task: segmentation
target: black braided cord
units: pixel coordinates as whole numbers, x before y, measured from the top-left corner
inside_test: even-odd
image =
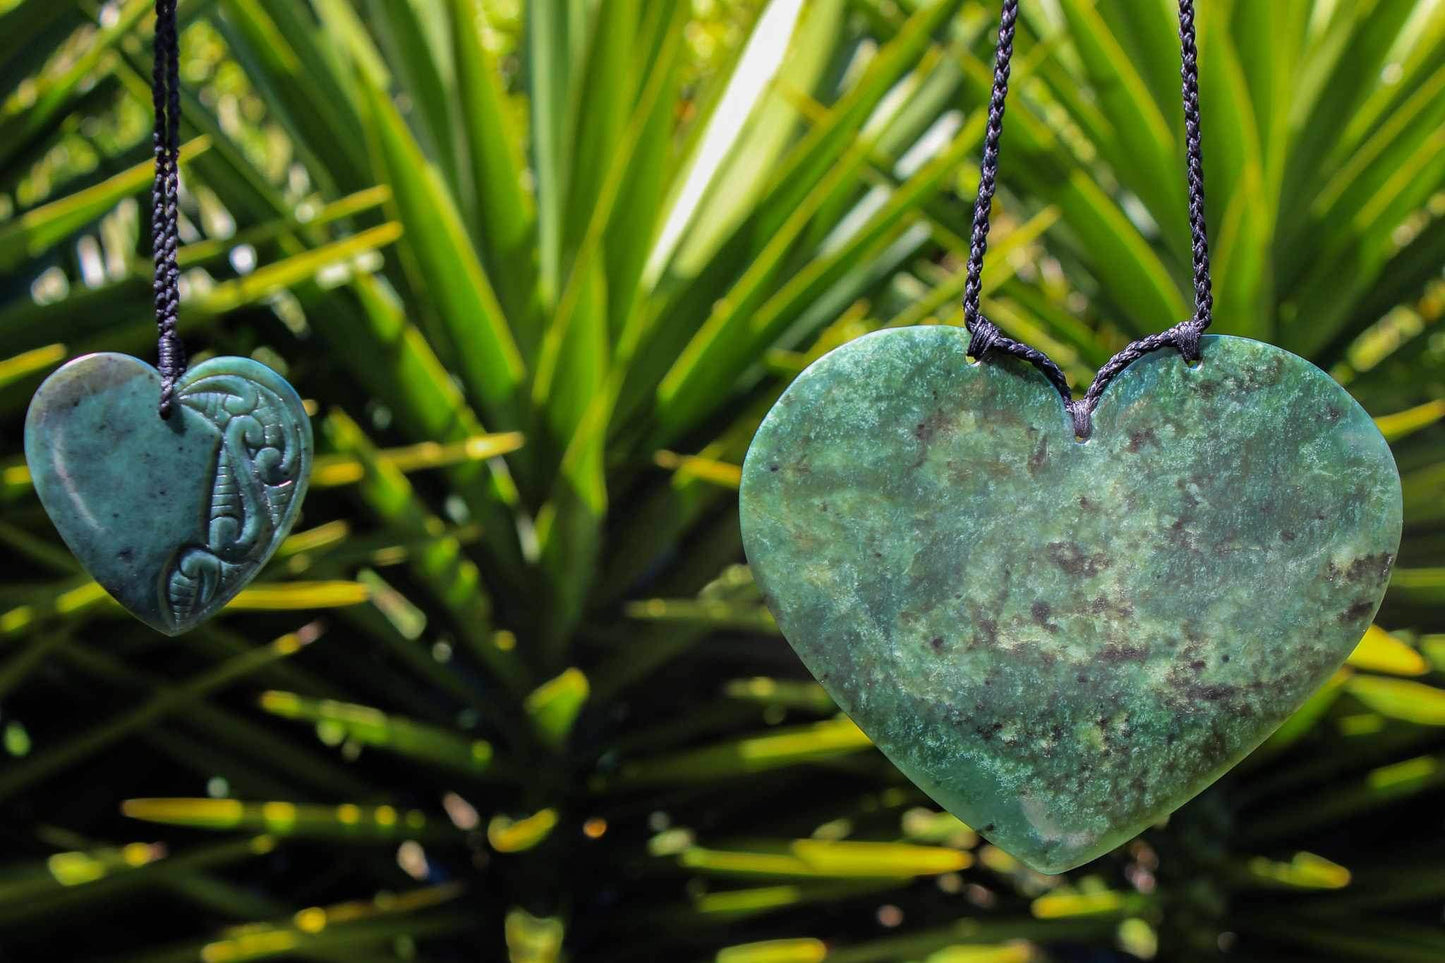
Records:
[[[159,409],[161,418],[168,418],[172,409],[175,384],[184,372],[186,363],[185,351],[177,332],[179,309],[178,227],[180,94],[179,89],[179,44],[176,20],[176,0],[156,0],[156,24],[154,46],[153,87],[155,172],[152,193],[153,291],[158,333],[158,368],[162,382]]]
[[[1074,400],[1063,371],[1042,351],[1007,337],[980,312],[981,280],[997,178],[998,162],[1019,0],[1003,0],[995,57],[994,77],[980,171],[963,302],[966,329],[970,333],[969,357],[979,359],[991,351],[1011,355],[1034,365],[1059,391],[1072,418],[1077,437],[1088,438],[1092,428],[1092,415],[1107,385],[1132,362],[1149,353],[1168,347],[1177,348],[1185,360],[1192,363],[1200,358],[1200,336],[1212,324],[1212,284],[1206,224],[1199,98],[1198,62],[1193,0],[1179,0],[1183,104],[1195,298],[1195,314],[1163,332],[1133,341],[1101,367],[1083,397]]]

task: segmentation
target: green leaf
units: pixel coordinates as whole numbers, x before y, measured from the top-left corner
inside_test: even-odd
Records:
[[[871,742],[849,719],[840,716],[836,719],[805,726],[789,728],[660,757],[624,763],[616,778],[607,785],[632,786],[716,781],[753,773],[848,755],[871,747]]]
[[[1347,691],[1365,705],[1386,716],[1420,725],[1445,726],[1445,690],[1419,682],[1365,675],[1355,675],[1346,684]]]
[[[562,282],[563,211],[567,194],[566,177],[570,166],[564,147],[572,85],[572,61],[571,10],[575,0],[536,0],[525,5],[529,101],[532,123],[531,151],[537,201],[540,291],[544,307],[554,306]]]
[[[474,654],[507,686],[519,691],[524,679],[523,669],[512,654],[496,647],[491,631],[491,602],[476,565],[466,556],[456,539],[436,538],[443,524],[419,502],[408,479],[394,462],[386,462],[358,425],[338,409],[329,412],[323,424],[324,435],[335,450],[354,458],[362,466],[363,476],[359,482],[360,495],[374,513],[394,530],[414,540],[437,539],[408,559],[408,567],[441,605]]]
[[[484,433],[479,420],[419,329],[410,322],[394,294],[383,283],[367,275],[357,275],[349,288],[355,304],[334,298],[331,311],[318,312],[312,320],[334,354],[346,359],[348,370],[373,397],[384,399],[411,437],[455,444]],[[467,461],[445,471],[448,484],[463,500],[472,517],[484,527],[484,539],[502,579],[515,579],[523,561],[515,527],[510,512],[520,498],[511,477],[497,460],[484,464]]]
[[[466,199],[460,174],[462,163],[452,110],[456,97],[456,86],[452,76],[451,49],[437,49],[428,42],[418,0],[367,0],[368,20],[402,88],[407,91],[412,105],[409,117],[428,158],[438,166],[449,189],[464,208]]]
[[[29,211],[0,226],[0,271],[14,270],[27,259],[36,258],[112,209],[119,201],[149,187],[153,179],[154,162],[148,161],[129,168],[99,183]],[[184,166],[207,150],[211,144],[206,137],[199,137],[188,142],[180,148],[180,160]]]
[[[1300,290],[1296,320],[1289,329],[1295,349],[1316,353],[1375,319],[1355,315],[1351,309],[1385,269],[1386,262],[1399,248],[1394,233],[1404,220],[1427,202],[1445,173],[1440,154],[1445,145],[1445,67],[1443,63],[1429,80],[1390,117],[1378,127],[1320,191],[1309,211],[1309,227],[1327,242],[1314,247],[1315,262],[1299,281]]]
[[[757,601],[741,601],[721,599],[675,599],[651,599],[629,603],[626,612],[629,617],[642,620],[708,628],[714,630],[731,629],[782,635],[770,612]]]
[[[428,441],[405,447],[376,451],[375,460],[405,474],[489,459],[516,451],[523,447],[525,437],[516,432],[495,434],[481,434],[460,441],[444,444]],[[314,459],[311,488],[325,488],[358,483],[366,478],[366,463],[358,457],[338,454],[323,454]]]
[[[0,885],[0,924],[10,925],[71,914],[91,912],[141,890],[174,882],[200,870],[223,868],[273,852],[277,843],[272,837],[264,835],[191,848],[172,855],[160,844],[135,843],[117,850],[55,853],[47,859],[42,873],[27,872],[29,878]]]
[[[138,798],[123,801],[120,811],[129,818],[147,822],[212,830],[237,831],[261,831],[274,836],[353,840],[361,842],[389,842],[397,839],[446,838],[454,834],[449,828],[418,810],[400,810],[388,805],[370,806],[297,804],[283,801],[263,802],[244,802],[233,799],[183,798]]]
[[[95,31],[78,55],[59,73],[40,77],[27,97],[7,99],[0,107],[0,166],[8,167],[21,151],[46,132],[88,83],[94,83],[97,73],[106,72],[110,51],[122,41],[152,8],[152,0],[127,0],[105,26]]]
[[[901,843],[800,839],[785,843],[766,844],[737,850],[719,850],[693,846],[681,851],[677,859],[684,868],[712,875],[755,877],[759,876],[793,878],[901,878],[937,875],[961,870],[973,865],[970,853],[950,848]]]
[[[888,89],[925,55],[934,33],[958,8],[960,0],[937,0],[914,13],[897,35],[872,59],[859,81],[815,124],[768,177],[768,187],[749,216],[737,228],[705,272],[692,279],[662,313],[650,319],[648,329],[638,334],[640,360],[628,371],[629,383],[619,401],[619,412],[629,416],[655,392],[654,404],[674,408],[674,397],[708,351],[725,352],[720,332],[735,330],[736,318],[746,318],[761,305],[781,277],[787,256],[825,202],[856,180],[871,150],[857,135]],[[695,411],[699,402],[688,388],[687,404]],[[734,268],[743,271],[733,282]]]
[[[770,175],[786,151],[800,124],[797,108],[788,92],[812,93],[817,89],[833,56],[832,51],[846,12],[844,0],[821,0],[804,6],[780,65],[776,65],[777,81],[761,90],[747,124],[726,124],[726,119],[715,117],[684,168],[688,179],[699,177],[700,193],[686,219],[668,225],[672,233],[660,239],[648,274],[661,277],[666,262],[668,274],[684,278],[695,277],[714,258],[727,235],[738,227],[770,185]],[[712,170],[697,169],[703,144],[727,148]],[[729,77],[730,84],[749,83],[753,77],[736,74]],[[683,199],[675,196],[671,218],[675,218]],[[768,41],[754,33],[749,44]],[[733,140],[725,145],[722,138],[731,132]],[[766,27],[775,28],[770,18]]]
[[[494,279],[498,297],[524,357],[533,357],[541,332],[536,269],[536,227],[532,201],[521,183],[525,163],[519,149],[520,140],[507,112],[497,64],[482,42],[483,14],[480,0],[448,0],[456,78],[457,103],[470,161],[470,193],[475,199],[469,220],[487,276]]]
[[[350,770],[275,734],[271,731],[206,700],[186,702],[184,713],[167,715],[171,723],[204,733],[203,747],[227,746],[248,758],[261,761],[268,770],[278,772],[310,792],[375,799],[378,793]],[[141,690],[153,703],[171,698],[175,685],[169,680],[138,671],[100,650],[65,644],[58,651],[64,662],[85,674],[92,683],[120,689]],[[172,738],[166,730],[142,729],[145,739],[169,746],[188,741]],[[258,651],[245,646],[233,661]],[[214,625],[199,630],[215,638]],[[207,768],[198,773],[210,777],[216,770]],[[269,674],[263,666],[256,674],[257,679]]]
[[[308,627],[300,631],[283,636],[268,645],[231,659],[176,686],[159,691],[136,707],[63,741],[43,747],[22,761],[10,763],[0,775],[0,798],[8,798],[104,750],[124,738],[144,729],[265,667],[272,662],[293,655],[316,638],[316,628]]]
[[[259,704],[264,711],[283,718],[310,721],[327,730],[329,737],[340,736],[360,744],[384,749],[412,759],[441,766],[454,771],[474,776],[490,772],[494,763],[493,747],[484,740],[468,739],[450,731],[386,713],[372,707],[334,701],[307,698],[290,692],[269,691],[260,695]]]
[[[1247,78],[1229,34],[1229,7],[1213,4],[1200,12],[1200,44],[1209,54],[1201,53],[1201,100],[1209,108],[1209,123],[1203,126],[1203,155],[1208,158],[1207,197],[1212,199],[1212,246],[1216,328],[1221,331],[1243,336],[1268,339],[1273,333],[1271,247],[1273,206],[1261,205],[1261,198],[1268,196],[1263,148]]]
[[[598,198],[604,195],[603,184],[616,160],[616,153],[634,98],[634,79],[631,44],[639,27],[639,0],[599,0],[588,37],[589,43],[576,90],[576,107],[569,115],[571,126],[567,133],[569,167],[566,174],[566,202],[562,211],[561,274],[565,277],[593,217],[593,209]]]
[[[1386,927],[1354,920],[1343,926],[1313,915],[1283,914],[1272,914],[1267,924],[1253,916],[1245,917],[1241,922],[1248,931],[1270,933],[1272,939],[1283,940],[1338,959],[1373,960],[1389,960],[1393,963],[1430,963],[1445,952],[1445,943],[1434,929],[1392,920]]]
[[[1334,890],[1349,886],[1352,877],[1349,869],[1325,858],[1309,852],[1297,852],[1289,862],[1276,861],[1260,856],[1249,858],[1237,871],[1241,882],[1247,886],[1273,889],[1304,890]]]
[[[1404,438],[1436,423],[1445,417],[1445,400],[1434,400],[1394,414],[1380,416],[1375,419],[1376,424],[1387,441],[1393,442]]]
[[[36,374],[50,370],[64,360],[66,356],[65,346],[61,344],[49,344],[0,361],[0,387],[6,387]]]
[[[191,302],[182,302],[182,323],[187,320],[186,315],[215,316],[261,300],[279,291],[312,279],[324,269],[395,242],[403,233],[400,225],[390,222],[367,230],[350,237],[260,268],[250,274],[221,283]]]
[[[1062,0],[1061,4],[1073,42],[1128,164],[1117,171],[1120,181],[1139,195],[1145,202],[1167,241],[1177,251],[1187,250],[1187,209],[1182,157],[1173,129],[1180,125],[1168,123],[1131,60],[1095,6],[1085,0]]]
[[[275,612],[347,607],[366,603],[372,597],[368,587],[358,582],[336,580],[332,581],[312,581],[270,584],[254,583],[241,591],[225,608],[240,611],[258,611]]]
[[[824,180],[749,270],[732,295],[725,299],[681,355],[658,388],[657,417],[661,427],[660,443],[671,441],[683,426],[695,423],[712,407],[723,401],[732,382],[755,360],[759,351],[778,337],[799,314],[867,252],[885,239],[926,200],[942,189],[945,177],[972,147],[979,132],[963,130],[950,145],[899,188],[866,226],[842,245],[815,260],[781,286],[775,295],[758,305],[748,287],[761,284],[780,270],[792,235],[801,230],[815,208],[834,187],[838,178],[848,177],[868,145],[853,148],[858,156]]]
[[[31,57],[44,56],[54,45],[58,31],[68,30],[74,11],[69,3],[40,4],[24,2],[11,4],[0,17],[0,64],[28,67],[24,60],[26,53]],[[19,77],[3,76],[0,80],[0,87],[9,88],[7,81],[18,81]]]
[[[249,922],[227,928],[206,942],[182,944],[169,949],[154,950],[126,958],[124,963],[183,963],[221,961],[227,963],[276,958],[314,959],[371,963],[371,956],[357,956],[375,948],[383,954],[375,959],[385,959],[394,947],[418,937],[449,936],[474,927],[474,921],[465,913],[436,914],[427,911],[457,898],[464,891],[459,885],[445,885],[377,895],[374,899],[324,906],[310,906],[273,922]]]
[[[808,938],[796,939],[781,939],[734,945],[719,950],[715,958],[716,963],[821,963],[828,956],[828,946],[820,940]]]
[[[1039,919],[1057,919],[1081,917],[1115,917],[1136,915],[1148,908],[1152,901],[1146,894],[1101,889],[1086,891],[1056,891],[1036,898],[1031,905],[1032,914]]]
[[[565,741],[590,692],[587,676],[578,668],[569,668],[558,676],[544,683],[527,696],[525,707],[534,728],[543,743],[559,748]]]
[[[546,808],[517,820],[505,815],[496,815],[488,822],[487,833],[488,844],[499,853],[514,853],[528,851],[543,842],[557,825],[558,817],[554,809]]]
[[[1294,834],[1354,817],[1445,784],[1445,765],[1436,757],[1424,755],[1372,769],[1361,778],[1336,779],[1328,787],[1311,793],[1308,807],[1295,806],[1266,812],[1251,819],[1241,835],[1244,844],[1251,845],[1272,840],[1286,834]]]
[[[394,920],[345,922],[327,926],[318,932],[304,930],[298,925],[256,925],[217,939],[126,957],[121,963],[186,963],[210,959],[249,963],[256,960],[309,958],[339,960],[345,963],[383,963],[395,957],[390,950],[399,943],[406,945],[419,938],[456,938],[476,928],[475,916],[464,911],[444,914],[425,914]],[[370,951],[376,956],[362,956]]]
[[[1292,144],[1281,199],[1278,255],[1285,266],[1286,277],[1312,259],[1304,235],[1308,228],[1305,213],[1321,183],[1320,166],[1329,155],[1330,140],[1337,134],[1340,119],[1349,117],[1366,95],[1368,88],[1359,78],[1377,76],[1388,53],[1416,4],[1411,0],[1365,0],[1342,9],[1316,46],[1298,81],[1292,123],[1298,131]]]
[[[1264,197],[1271,212],[1277,212],[1291,140],[1290,113],[1296,92],[1294,83],[1298,74],[1313,0],[1279,0],[1273,3],[1233,3],[1233,47],[1245,78],[1244,86],[1252,100],[1252,113],[1256,120],[1264,170]],[[1203,53],[1207,65],[1210,60],[1210,52]]]
[[[1358,645],[1348,658],[1348,664],[1355,668],[1404,676],[1415,676],[1422,675],[1429,671],[1429,665],[1425,658],[1410,645],[1375,625],[1371,625]]]
[[[723,686],[723,694],[728,698],[770,705],[829,713],[837,712],[833,701],[818,683],[758,676],[746,679],[731,680]]]
[[[639,286],[653,242],[663,226],[660,220],[674,160],[673,140],[684,53],[687,9],[681,6],[645,5],[645,21],[657,23],[652,29],[657,38],[645,61],[649,69],[639,78],[637,102],[623,135],[631,156],[616,192],[602,245],[606,264],[608,332],[613,340],[618,338],[635,310],[643,310]]]
[[[636,243],[623,275],[617,261],[608,262],[603,249],[620,199],[641,204],[639,183],[656,165],[639,151],[664,152],[669,119],[665,109],[675,82],[675,64],[682,38],[682,19],[675,13],[666,19],[659,50],[614,155],[571,268],[559,305],[543,341],[533,393],[533,405],[546,412],[553,437],[568,439],[556,483],[537,520],[537,535],[554,602],[545,623],[548,663],[554,667],[562,664],[561,639],[574,627],[593,577],[600,529],[607,502],[604,456],[608,428],[621,374],[607,378],[610,303],[628,305],[642,262],[642,245]],[[617,246],[611,252],[622,255],[627,249]]]
[[[1181,57],[1176,3],[1170,0],[1098,0],[1098,13],[1126,54],[1161,115],[1169,122],[1171,130],[1176,130],[1180,117]],[[1207,52],[1201,56],[1206,63],[1210,57]]]
[[[641,212],[618,207],[619,201],[636,199],[640,179],[655,171],[657,156],[667,150],[666,138],[656,136],[667,131],[665,106],[669,103],[675,80],[673,67],[682,38],[683,20],[675,14],[667,19],[659,54],[646,77],[633,111],[617,119],[617,131],[601,121],[583,125],[593,139],[607,139],[609,163],[583,165],[595,191],[582,196],[593,203],[589,206],[578,200],[568,210],[568,231],[577,235],[567,250],[567,277],[555,317],[548,327],[532,391],[534,405],[548,409],[553,428],[560,438],[567,438],[588,410],[607,369],[609,319],[607,313],[610,300],[628,304],[636,279],[604,269],[618,264],[604,260],[608,240],[619,236],[608,229],[620,209],[626,216],[615,218],[619,225]],[[620,52],[600,50],[602,44],[623,47],[612,34],[598,35],[594,69],[607,74],[614,88],[621,81],[611,75],[621,70]],[[625,2],[609,6],[609,17],[626,19]],[[620,328],[622,319],[613,319],[612,328]],[[565,404],[551,398],[555,390]],[[631,252],[630,262],[637,262],[637,252]]]
[[[267,93],[267,101],[285,122],[288,130],[305,152],[317,159],[316,169],[343,191],[357,190],[372,183],[367,177],[362,126],[358,118],[360,97],[353,82],[341,72],[332,39],[313,19],[309,7],[286,0],[220,0],[225,14],[221,26],[247,68],[247,76]]]
[[[1108,303],[1117,307],[1123,316],[1113,319],[1134,334],[1154,333],[1167,323],[1163,319],[1181,319],[1191,313],[1175,279],[1151,245],[1091,172],[1072,160],[1068,145],[1060,140],[1024,99],[1010,104],[1008,144],[1010,164],[1004,168],[1006,177],[1017,177],[1017,183],[1032,194],[1059,207],[1069,231],[1058,240],[1097,278]],[[992,81],[992,67],[962,49],[957,54],[964,73],[965,83],[975,103],[987,103]]]
[[[1391,576],[1390,593],[1392,600],[1420,604],[1438,604],[1445,596],[1445,568],[1396,568]]]
[[[460,373],[471,401],[499,428],[514,428],[520,424],[518,394],[524,374],[523,362],[494,293],[464,227],[455,202],[439,174],[422,153],[388,96],[372,84],[365,84],[369,107],[364,121],[376,148],[379,171],[391,186],[398,217],[407,230],[406,245],[426,280],[418,279],[415,288],[424,291],[438,313],[462,367]]]

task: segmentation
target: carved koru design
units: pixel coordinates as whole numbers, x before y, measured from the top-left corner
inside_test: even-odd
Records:
[[[244,375],[229,373],[206,374],[202,365],[178,386],[176,400],[214,425],[220,432],[204,544],[182,547],[164,580],[163,591],[168,616],[177,624],[189,622],[235,594],[267,558],[288,522],[291,504],[304,489],[309,460],[309,439],[305,438],[306,420],[291,392],[291,400],[282,393],[284,382],[273,388]]]

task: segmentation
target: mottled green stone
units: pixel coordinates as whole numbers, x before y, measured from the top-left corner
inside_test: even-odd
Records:
[[[24,425],[26,457],[38,496],[64,541],[97,582],[141,620],[167,634],[181,633],[213,614],[246,585],[279,545],[296,518],[309,477],[313,449],[311,427],[300,398],[286,380],[256,361],[234,357],[213,358],[195,366],[178,382],[171,417],[159,418],[160,377],[154,368],[130,356],[104,352],[76,358],[52,374],[35,393]]]
[[[748,559],[785,636],[830,694],[902,771],[952,813],[1034,868],[1055,873],[1094,859],[1183,804],[1252,750],[1342,663],[1369,624],[1385,589],[1402,530],[1400,481],[1389,448],[1364,410],[1324,372],[1284,350],[1238,337],[1207,337],[1198,367],[1164,350],[1132,364],[1105,390],[1088,441],[1077,441],[1058,394],[1031,368],[1006,358],[970,364],[961,328],[916,327],[869,334],[819,359],[786,391],[758,431],[744,464],[740,516]]]

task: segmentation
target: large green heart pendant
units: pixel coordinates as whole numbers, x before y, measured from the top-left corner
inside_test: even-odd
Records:
[[[191,368],[177,384],[172,415],[163,421],[157,412],[161,378],[152,366],[124,354],[100,353],[77,358],[50,375],[35,394],[25,420],[25,452],[37,494],[64,541],[99,584],[141,620],[167,635],[182,633],[215,613],[250,581],[286,535],[297,516],[309,479],[313,448],[311,426],[299,396],[285,380],[262,364],[240,357],[215,357]]]
[[[862,337],[819,359],[791,385],[759,428],[743,466],[741,521],[747,557],[777,621],[809,670],[897,767],[951,812],[1041,872],[1062,872],[1102,854],[1188,801],[1259,744],[1342,663],[1369,625],[1386,587],[1402,529],[1401,485],[1390,450],[1366,412],[1324,372],[1282,349],[1236,337],[1205,337],[1202,363],[1192,368],[1171,350],[1137,360],[1110,385],[1095,412],[1092,437],[1079,443],[1057,393],[1034,369],[1008,358],[970,364],[962,328],[899,328]]]

